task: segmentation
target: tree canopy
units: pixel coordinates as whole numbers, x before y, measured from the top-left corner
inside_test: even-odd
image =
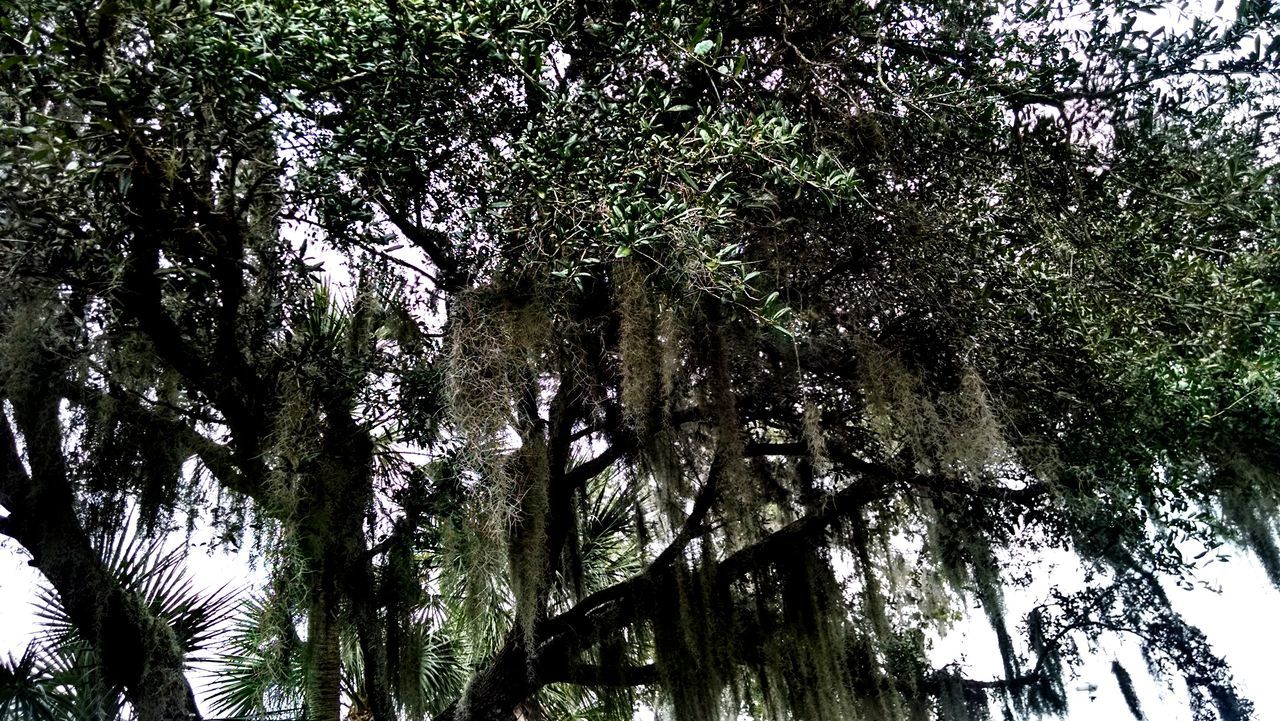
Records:
[[[214,715],[323,721],[629,719],[644,705],[675,721],[1028,718],[1065,712],[1064,682],[1090,642],[1114,634],[1135,639],[1156,676],[1184,684],[1196,719],[1247,719],[1252,711],[1202,634],[1174,611],[1161,583],[1195,577],[1188,545],[1247,547],[1280,585],[1280,185],[1280,8],[1265,0],[1228,7],[1158,0],[657,0],[71,0],[0,1],[0,452],[0,532],[22,546],[48,583],[43,644],[0,668],[0,715],[17,719],[178,721],[201,717],[186,672],[198,660],[214,668]],[[268,579],[255,593],[197,594],[161,539],[195,522],[213,525],[226,547],[251,546]],[[930,644],[972,604],[991,622],[1004,672],[992,679],[930,657]],[[1034,580],[1025,560],[1052,550],[1078,556],[1085,587],[1054,585],[1026,617],[1006,617],[1004,598]],[[1136,718],[1143,714],[1127,668],[1113,669]]]

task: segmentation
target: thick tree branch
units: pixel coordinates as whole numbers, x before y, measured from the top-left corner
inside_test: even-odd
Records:
[[[550,664],[551,669],[567,663],[579,653],[621,628],[649,616],[653,610],[650,600],[674,560],[692,538],[700,534],[701,517],[707,512],[714,494],[708,491],[710,480],[697,500],[693,511],[671,544],[640,574],[590,595],[568,611],[546,622],[543,628],[545,641],[538,649],[537,665]],[[716,573],[719,583],[725,586],[754,569],[788,558],[797,545],[815,543],[828,528],[863,506],[886,497],[903,485],[899,478],[869,477],[828,496],[817,511],[793,522],[719,562]]]
[[[713,459],[708,475],[707,480],[697,494],[689,514],[671,542],[656,556],[650,567],[652,569],[666,569],[694,538],[699,537],[708,530],[704,523],[706,518],[714,504],[718,493],[724,468],[723,454],[717,454]]]
[[[836,449],[829,460],[838,468],[845,472],[874,478],[899,480],[911,487],[915,492],[927,495],[955,494],[1023,505],[1027,505],[1049,493],[1049,486],[1038,482],[1030,482],[1018,488],[998,485],[977,485],[935,474],[900,473],[886,465],[858,458],[847,452],[841,452],[836,443],[829,443],[829,449]],[[807,457],[811,452],[806,444],[801,442],[773,443],[758,442],[746,445],[745,455],[749,457],[776,456]]]
[[[635,449],[635,441],[633,436],[627,434],[615,440],[613,444],[607,447],[596,456],[576,465],[565,474],[566,485],[576,488],[580,488],[589,480],[604,472]]]
[[[830,527],[859,509],[873,502],[889,497],[896,488],[903,484],[897,477],[873,475],[865,478],[826,498],[815,512],[796,520],[755,543],[732,554],[720,562],[717,572],[718,583],[725,585],[760,567],[788,558],[797,546],[816,543]]]
[[[565,474],[568,484],[578,489],[589,480],[606,471],[619,461],[636,452],[638,445],[635,435],[625,430],[612,434],[612,443],[597,455],[576,465]],[[672,414],[670,422],[675,425],[681,425],[692,422],[703,420],[707,412],[700,408],[689,408]],[[570,440],[577,440],[579,435],[586,435],[589,431],[584,430],[570,436]]]
[[[677,552],[673,551],[630,579],[592,594],[568,611],[539,625],[536,636],[542,640],[531,662],[520,635],[513,632],[491,662],[473,677],[468,695],[452,704],[437,720],[452,718],[461,703],[473,714],[482,713],[484,718],[509,719],[517,705],[540,687],[552,681],[604,685],[642,685],[654,682],[645,666],[637,669],[612,669],[616,676],[592,673],[593,667],[579,667],[575,660],[581,652],[622,627],[650,617],[654,610],[650,601]],[[803,518],[726,559],[718,571],[725,583],[759,564],[775,559],[778,553],[800,542],[811,542],[814,536],[849,512],[890,492],[890,483],[859,483],[833,495],[820,513]],[[710,504],[711,493],[704,493],[705,503]],[[684,528],[696,528],[698,524],[686,522]],[[695,533],[681,531],[678,537]],[[674,543],[668,549],[682,547]],[[588,669],[578,674],[577,668]]]
[[[648,686],[656,684],[658,680],[656,668],[652,663],[641,666],[624,666],[620,667],[596,665],[573,665],[563,669],[547,670],[542,673],[541,678],[546,683],[566,683],[587,686],[613,686],[617,687]]]
[[[12,513],[18,501],[17,495],[30,487],[30,479],[26,469],[22,462],[8,419],[0,407],[0,449],[3,453],[3,474],[0,478],[0,505]],[[12,527],[4,533],[11,535]]]
[[[579,414],[579,405],[575,402],[569,385],[562,383],[551,401],[547,426],[547,437],[549,472],[546,555],[547,561],[542,581],[543,588],[549,590],[556,573],[564,572],[577,589],[581,586],[581,566],[575,559],[570,568],[564,568],[566,557],[565,548],[574,549],[572,555],[576,560],[577,526],[575,519],[574,499],[581,486],[577,478],[570,478],[568,470],[572,452],[572,428]],[[545,616],[545,596],[540,600],[539,617]]]
[[[445,234],[419,225],[398,210],[394,204],[385,198],[377,198],[376,202],[387,218],[408,241],[423,251],[438,270],[436,281],[441,291],[456,292],[466,287],[468,281],[457,258],[448,250],[449,240]]]
[[[250,447],[261,434],[260,411],[257,407],[259,380],[241,350],[239,338],[240,308],[246,290],[241,266],[244,253],[243,229],[237,219],[221,213],[181,179],[173,179],[135,131],[126,114],[118,111],[113,121],[125,141],[131,162],[128,198],[130,212],[124,215],[132,236],[126,257],[124,281],[116,288],[112,300],[134,320],[162,358],[218,407],[238,442]],[[171,252],[175,244],[180,254],[207,262],[218,288],[218,304],[214,312],[212,348],[203,349],[187,335],[165,307],[159,274],[161,252]]]

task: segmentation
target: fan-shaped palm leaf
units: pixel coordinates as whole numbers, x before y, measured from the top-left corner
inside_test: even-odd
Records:
[[[65,696],[59,693],[54,677],[36,646],[32,644],[27,647],[22,655],[16,659],[10,655],[7,660],[0,660],[0,718],[10,721],[59,721],[64,717],[63,712],[67,703]]]
[[[426,618],[405,633],[399,668],[401,676],[398,686],[399,696],[404,713],[411,718],[430,717],[438,713],[461,692],[467,677],[467,666],[460,641],[441,630],[433,629]]]
[[[97,549],[104,566],[125,592],[139,598],[154,617],[171,628],[190,665],[201,660],[196,654],[207,649],[223,625],[235,593],[224,587],[209,593],[198,592],[184,570],[185,556],[180,548],[166,548],[164,541],[126,532],[118,535]],[[95,721],[118,718],[124,705],[123,690],[108,683],[102,675],[97,654],[78,633],[57,592],[47,585],[37,590],[38,614],[42,630],[29,654],[38,660],[48,697],[56,701],[56,720]],[[21,659],[7,670],[29,672],[34,666],[24,666]]]
[[[98,551],[107,570],[120,584],[124,591],[140,598],[153,616],[171,627],[190,665],[202,659],[193,655],[207,648],[226,619],[236,595],[234,590],[223,587],[211,592],[199,592],[185,572],[185,555],[179,547],[166,548],[162,539],[147,538],[131,533],[121,533]],[[56,591],[44,585],[38,591],[39,609],[37,613],[44,631],[42,640],[51,648],[66,644],[78,635]]]
[[[303,663],[303,642],[298,636],[290,613],[278,603],[264,596],[256,596],[243,601],[227,633],[211,668],[211,679],[208,685],[210,702],[219,713],[234,717],[268,715],[301,707],[305,678]]]

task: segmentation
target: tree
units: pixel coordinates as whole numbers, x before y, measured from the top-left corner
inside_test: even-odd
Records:
[[[120,718],[125,707],[123,688],[107,680],[99,650],[80,632],[58,592],[43,587],[39,592],[44,634],[28,646],[20,658],[0,667],[6,682],[0,689],[0,708],[6,719],[83,719],[106,720]],[[150,615],[170,629],[187,665],[194,663],[218,635],[218,625],[236,598],[227,588],[208,595],[197,591],[192,580],[183,573],[184,552],[177,548],[167,548],[155,539],[120,531],[111,539],[96,543],[97,557],[124,593],[140,601]]]
[[[1246,545],[1278,581],[1280,281],[1275,160],[1279,12],[1265,0],[1243,0],[1232,13],[1181,20],[1173,3],[926,0],[898,3],[392,1],[9,2],[0,16],[4,289],[0,296],[4,409],[0,530],[32,554],[101,676],[143,721],[199,716],[186,679],[180,630],[89,543],[136,504],[142,533],[162,534],[184,509],[213,520],[229,544],[254,543],[270,571],[270,589],[234,625],[218,699],[236,712],[286,710],[300,699],[309,719],[372,718],[628,717],[642,700],[686,721],[720,717],[950,719],[1062,712],[1063,682],[1083,640],[1114,632],[1139,638],[1153,671],[1184,678],[1197,718],[1247,718],[1226,666],[1171,608],[1158,579],[1194,572],[1179,542]],[[998,638],[1004,677],[979,680],[929,663],[927,634],[953,618],[961,597],[979,601]],[[1076,553],[1092,581],[1081,593],[1057,588],[1027,619],[1006,620],[1001,594],[1019,583],[1016,555],[1052,547]],[[14,709],[40,708],[25,657],[2,671]],[[1114,673],[1135,705],[1128,670]]]

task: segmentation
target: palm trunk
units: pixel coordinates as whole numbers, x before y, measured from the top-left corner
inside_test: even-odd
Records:
[[[309,660],[307,671],[306,706],[308,721],[340,721],[341,709],[341,677],[340,636],[337,618],[336,598],[322,577],[312,590],[313,595],[308,617],[308,636],[307,640]],[[319,573],[321,577],[329,574]]]

